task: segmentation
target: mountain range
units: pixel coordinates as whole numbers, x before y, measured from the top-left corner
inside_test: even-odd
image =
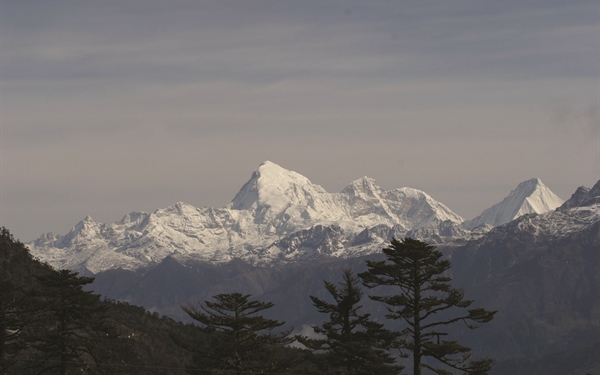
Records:
[[[452,337],[477,350],[477,355],[493,357],[498,362],[490,375],[577,375],[600,372],[600,239],[600,181],[591,189],[581,188],[558,209],[542,214],[526,214],[467,241],[451,241],[437,245],[438,249],[453,262],[450,272],[454,285],[463,289],[467,297],[479,306],[498,311],[494,319],[478,330],[471,331],[462,326],[453,327],[448,331]],[[199,304],[217,294],[238,291],[275,304],[269,317],[283,321],[303,332],[308,325],[319,324],[327,319],[312,306],[310,295],[325,299],[329,297],[323,286],[323,280],[335,282],[341,278],[341,269],[350,269],[357,273],[365,270],[365,260],[382,260],[382,254],[377,252],[357,257],[321,257],[310,260],[272,264],[268,267],[256,266],[239,258],[229,262],[213,263],[169,256],[150,270],[134,270],[116,269],[98,273],[92,286],[95,291],[107,297],[139,305],[179,320],[189,319],[181,310],[181,304]],[[366,311],[383,322],[386,310],[367,298],[360,301]]]
[[[367,177],[356,180],[338,193],[329,193],[302,176],[267,161],[259,166],[229,205],[223,208],[198,208],[181,203],[150,213],[130,213],[119,222],[107,225],[87,217],[64,236],[45,235],[28,245],[35,256],[59,268],[66,267],[95,275],[93,290],[108,298],[129,302],[180,320],[188,319],[181,309],[181,304],[199,304],[216,294],[238,291],[275,304],[269,316],[295,326],[297,332],[326,319],[312,305],[309,295],[327,299],[322,280],[336,282],[345,268],[360,272],[365,271],[365,260],[382,260],[380,250],[393,237],[410,236],[434,244],[452,263],[451,275],[454,284],[479,306],[498,311],[494,319],[475,332],[454,326],[449,332],[452,337],[476,350],[478,355],[493,357],[498,362],[489,375],[578,375],[600,372],[600,180],[591,188],[581,187],[564,203],[536,178],[521,183],[500,202],[467,221],[423,192],[408,187],[385,191]],[[365,297],[360,303],[374,318],[384,320],[385,310]]]
[[[370,178],[366,177],[355,180],[338,193],[330,193],[300,174],[285,169],[267,160],[259,166],[229,204],[222,208],[198,208],[182,202],[150,213],[134,212],[125,215],[121,221],[110,224],[97,223],[89,215],[64,236],[47,233],[28,245],[35,256],[57,268],[65,268],[93,274],[111,269],[150,269],[167,257],[219,263],[240,259],[255,265],[278,264],[324,258],[346,258],[376,253],[390,238],[407,236],[434,243],[444,243],[467,240],[479,236],[495,226],[503,224],[525,214],[549,212],[564,203],[537,178],[523,182],[501,202],[484,211],[480,216],[467,221],[422,191],[406,187],[385,191]]]

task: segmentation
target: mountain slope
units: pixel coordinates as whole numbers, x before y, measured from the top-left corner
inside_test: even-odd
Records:
[[[521,183],[506,197],[500,202],[482,212],[482,214],[464,223],[464,227],[468,229],[472,229],[486,224],[495,227],[509,222],[523,215],[532,213],[541,214],[553,210],[562,205],[564,201],[553,193],[549,188],[545,186],[539,178],[534,178]]]
[[[542,214],[526,214],[506,224],[493,229],[483,236],[454,251],[452,256],[454,281],[469,291],[474,299],[488,308],[498,310],[495,318],[489,325],[488,342],[484,346],[502,362],[493,374],[511,373],[516,375],[545,374],[586,373],[577,360],[566,361],[569,365],[554,360],[554,354],[572,353],[562,358],[575,358],[581,353],[597,350],[600,339],[600,325],[598,319],[600,309],[600,181],[591,189],[581,189],[558,209]],[[599,368],[600,363],[597,358],[584,365]],[[564,372],[578,368],[580,372]]]

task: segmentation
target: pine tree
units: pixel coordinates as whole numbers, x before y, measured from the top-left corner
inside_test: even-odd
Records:
[[[26,347],[26,342],[24,332],[28,322],[25,312],[25,308],[22,302],[25,297],[25,292],[18,286],[7,280],[0,278],[0,374],[4,374],[8,372],[9,368],[13,367],[16,361],[14,358]]]
[[[467,374],[486,374],[494,364],[492,359],[471,360],[471,349],[451,340],[441,339],[448,334],[442,331],[444,326],[463,321],[471,329],[491,320],[495,313],[482,308],[468,309],[473,302],[464,298],[464,292],[451,286],[451,278],[444,275],[451,266],[450,260],[442,260],[442,254],[435,247],[411,238],[400,241],[393,239],[390,247],[382,249],[387,258],[385,261],[367,261],[368,271],[360,274],[364,285],[370,288],[381,286],[390,286],[398,288],[398,294],[376,295],[369,298],[385,304],[389,312],[386,317],[399,320],[407,325],[399,334],[406,338],[405,346],[412,355],[414,375],[420,375],[422,368],[426,368],[437,374],[453,374],[447,369],[455,369]],[[423,362],[424,357],[431,357],[441,363],[441,367],[431,365]]]
[[[208,339],[198,343],[192,348],[187,348],[194,351],[193,365],[188,368],[188,373],[209,374],[258,374],[282,371],[287,365],[279,360],[276,351],[294,340],[288,336],[291,331],[273,332],[286,323],[262,317],[259,313],[274,306],[271,302],[250,301],[251,296],[238,293],[229,294],[219,294],[213,297],[216,301],[205,301],[204,305],[199,308],[192,306],[182,306],[183,310],[192,318],[203,325],[197,328],[208,335]]]
[[[30,343],[35,341],[35,333],[33,327],[39,326],[41,313],[43,308],[30,289],[23,285],[27,284],[33,286],[34,282],[27,283],[27,274],[35,270],[35,272],[50,272],[51,269],[40,264],[40,268],[30,266],[34,261],[24,244],[14,238],[6,228],[2,227],[0,233],[0,374],[13,373],[22,373],[29,363],[23,360],[28,359]]]
[[[315,356],[318,368],[323,373],[363,375],[376,374],[399,374],[403,367],[395,365],[395,358],[387,351],[394,346],[394,335],[380,324],[370,320],[370,314],[361,314],[357,311],[362,307],[359,303],[362,297],[362,292],[358,285],[360,281],[351,271],[346,269],[343,273],[343,279],[339,284],[339,288],[331,282],[324,281],[325,287],[335,302],[330,303],[313,296],[309,296],[319,312],[329,314],[330,320],[319,326],[313,326],[314,332],[327,336],[322,339],[312,339],[305,336],[297,336],[298,340],[308,348],[318,353],[324,352]]]
[[[38,318],[40,324],[37,328],[37,339],[31,346],[40,353],[38,361],[41,373],[66,375],[72,373],[102,373],[103,369],[99,366],[103,356],[107,354],[108,347],[107,341],[114,337],[114,332],[108,320],[107,307],[99,300],[99,296],[89,291],[84,291],[83,286],[91,283],[94,278],[84,277],[78,277],[78,273],[67,270],[60,270],[38,278],[44,287],[37,295],[44,312]]]

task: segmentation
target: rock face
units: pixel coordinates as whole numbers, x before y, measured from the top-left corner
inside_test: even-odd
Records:
[[[464,223],[464,228],[471,229],[484,225],[498,226],[509,222],[521,216],[532,213],[541,214],[555,209],[563,204],[563,200],[557,196],[537,178],[534,178],[521,183],[505,198],[497,204],[483,211],[482,214]]]
[[[225,263],[237,258],[254,265],[270,265],[324,258],[348,258],[374,253],[393,237],[408,236],[433,243],[445,243],[480,236],[488,229],[481,227],[472,232],[464,228],[462,218],[424,192],[406,187],[385,191],[370,178],[364,177],[352,182],[339,193],[330,193],[303,176],[267,161],[258,167],[236,195],[230,204],[222,208],[197,207],[181,202],[153,213],[135,212],[126,215],[121,221],[110,224],[97,223],[89,215],[64,236],[44,235],[28,245],[35,256],[57,268],[65,268],[93,274],[111,269],[139,270],[152,268],[169,256],[183,261],[192,259],[213,263]],[[535,178],[522,184],[511,195],[510,203],[493,210],[496,216],[506,218],[552,207],[559,200]]]
[[[600,203],[600,181],[590,189],[585,187],[579,187],[569,200],[566,201],[559,209],[564,211],[575,207],[581,207],[592,206],[596,204]]]

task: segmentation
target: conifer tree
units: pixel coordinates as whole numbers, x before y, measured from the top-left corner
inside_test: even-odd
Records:
[[[0,374],[5,374],[17,361],[13,358],[20,353],[26,346],[24,331],[27,325],[28,321],[22,301],[25,297],[25,293],[21,288],[10,281],[0,278]]]
[[[256,374],[278,372],[282,371],[288,364],[281,361],[276,354],[277,350],[293,341],[289,334],[291,330],[276,333],[273,331],[286,323],[262,317],[259,313],[274,306],[271,302],[250,301],[251,296],[239,293],[219,294],[213,297],[216,301],[205,301],[204,305],[199,308],[190,305],[181,307],[189,316],[201,324],[197,329],[208,334],[207,340],[196,343],[195,347],[187,348],[194,352],[193,364],[188,368],[188,372],[194,374]]]
[[[0,374],[15,373],[23,372],[28,363],[23,361],[30,354],[27,350],[35,339],[35,333],[32,328],[40,325],[40,314],[44,309],[32,292],[25,286],[27,274],[33,270],[28,266],[34,261],[24,244],[14,238],[6,228],[2,227],[0,231],[0,358]],[[41,267],[37,270],[51,271],[50,267]]]
[[[320,326],[313,326],[314,332],[327,336],[322,339],[312,339],[305,336],[297,336],[297,340],[313,351],[324,353],[315,355],[315,361],[321,373],[350,374],[357,375],[382,374],[399,374],[403,367],[394,364],[396,359],[387,351],[394,346],[394,335],[380,324],[369,319],[371,314],[360,314],[358,310],[362,307],[358,304],[362,297],[362,292],[358,285],[360,281],[351,271],[346,269],[343,273],[343,280],[339,283],[339,287],[329,281],[324,281],[325,287],[335,302],[330,303],[313,296],[309,296],[320,313],[329,313],[329,320]]]
[[[452,279],[445,274],[451,268],[450,260],[442,260],[442,254],[435,247],[411,238],[406,238],[400,241],[393,239],[390,247],[384,248],[383,252],[388,258],[383,261],[367,261],[368,270],[360,275],[364,285],[370,288],[382,286],[389,286],[397,288],[397,294],[375,295],[369,297],[374,300],[384,303],[388,311],[386,317],[401,321],[406,327],[399,333],[406,338],[405,346],[412,355],[414,375],[420,375],[423,367],[435,373],[443,375],[452,374],[449,369],[458,370],[467,374],[486,374],[494,364],[492,359],[471,360],[471,349],[451,340],[445,339],[447,333],[443,331],[443,327],[458,322],[463,322],[472,329],[491,320],[495,313],[481,308],[468,309],[474,301],[465,299],[463,290],[452,287],[450,283]],[[429,364],[422,361],[426,356],[437,360],[442,366]]]
[[[40,373],[64,375],[74,373],[102,373],[103,369],[99,366],[103,356],[107,354],[107,340],[114,337],[114,332],[108,320],[107,307],[99,301],[99,296],[89,291],[84,291],[83,286],[92,282],[94,278],[86,277],[79,277],[78,273],[67,270],[60,270],[38,278],[43,287],[37,296],[43,307],[44,313],[38,318],[39,322],[36,341],[32,343],[32,347],[41,353],[38,362],[41,369]]]

